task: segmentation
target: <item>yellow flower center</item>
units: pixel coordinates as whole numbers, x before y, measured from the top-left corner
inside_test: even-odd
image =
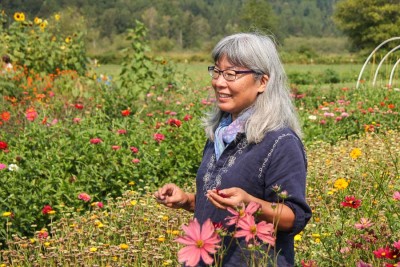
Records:
[[[196,243],[196,245],[198,248],[202,248],[204,246],[204,242],[201,240],[197,240]]]
[[[256,225],[254,225],[250,227],[250,231],[254,236],[257,232],[257,228]]]

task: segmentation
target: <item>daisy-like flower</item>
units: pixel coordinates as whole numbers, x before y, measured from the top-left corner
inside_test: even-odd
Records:
[[[90,143],[93,144],[97,144],[102,143],[102,139],[98,138],[92,138],[91,140],[90,138]]]
[[[369,219],[365,218],[361,218],[360,221],[360,223],[356,223],[355,226],[358,229],[363,230],[361,229],[366,229],[372,226],[375,223],[372,223]]]
[[[78,196],[78,199],[83,200],[85,202],[91,201],[89,200],[91,199],[90,195],[87,195],[89,194],[82,192],[84,193],[80,193]]]
[[[187,245],[178,252],[178,261],[181,263],[185,263],[186,266],[197,266],[201,259],[205,264],[209,265],[213,263],[213,258],[208,254],[214,254],[219,246],[221,240],[215,230],[213,224],[209,218],[201,227],[196,218],[194,220],[190,221],[188,225],[183,225],[182,227],[185,233],[185,235],[177,238],[175,241],[182,244]]]
[[[347,188],[349,183],[343,178],[340,178],[336,180],[334,184],[334,187],[337,189],[345,189]]]
[[[165,136],[163,134],[159,133],[155,133],[153,136],[153,138],[157,143],[161,143],[161,141],[165,140]]]
[[[230,216],[225,219],[229,221],[225,224],[228,225],[233,225],[237,224],[239,220],[240,220],[247,216],[245,215],[251,216],[260,208],[260,204],[254,202],[250,202],[246,208],[243,202],[239,208],[238,206],[238,210],[228,207],[227,210],[234,216]]]
[[[18,12],[14,13],[14,20],[17,21],[21,22],[25,21],[25,14],[22,12]]]
[[[273,246],[275,245],[274,228],[273,224],[262,221],[256,224],[253,216],[246,216],[242,219],[238,221],[237,227],[241,229],[237,231],[234,236],[237,237],[245,237],[246,242],[248,243],[252,240],[257,243],[256,237],[257,238]]]
[[[359,208],[361,205],[361,200],[355,198],[355,196],[346,196],[344,202],[341,202],[341,205],[344,207]]]
[[[8,166],[8,170],[11,171],[18,171],[19,170],[19,166],[15,164],[11,164]]]
[[[352,159],[356,159],[362,155],[362,153],[360,149],[359,148],[355,148],[350,152],[350,156]]]
[[[400,192],[399,191],[395,191],[397,192],[394,192],[393,197],[394,200],[400,201]]]

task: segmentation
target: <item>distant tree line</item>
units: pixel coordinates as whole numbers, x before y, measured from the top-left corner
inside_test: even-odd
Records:
[[[244,31],[256,29],[273,34],[282,42],[286,36],[335,36],[339,34],[331,19],[334,5],[339,0],[284,0],[167,0],[30,0],[1,0],[0,7],[11,15],[15,12],[25,12],[30,18],[51,16],[55,12],[63,12],[76,23],[76,17],[83,17],[81,27],[88,32],[88,38],[99,39],[108,38],[112,41],[115,36],[125,32],[129,28],[133,28],[136,20],[142,21],[149,30],[148,37],[152,43],[157,49],[166,51],[174,49],[198,49],[213,43],[224,35],[239,31]]]
[[[94,47],[100,47],[106,41],[108,46],[114,46],[117,50],[121,44],[121,36],[128,29],[134,28],[137,20],[143,22],[148,30],[147,36],[154,51],[189,50],[209,50],[215,42],[223,36],[239,31],[258,30],[274,35],[279,42],[284,43],[286,37],[330,37],[347,36],[351,42],[353,51],[365,50],[369,51],[381,42],[393,36],[400,36],[400,0],[1,0],[0,9],[7,13],[11,19],[14,12],[23,12],[33,20],[34,17],[47,17],[57,12],[61,13],[63,20],[63,30],[78,29],[86,34],[86,42]]]

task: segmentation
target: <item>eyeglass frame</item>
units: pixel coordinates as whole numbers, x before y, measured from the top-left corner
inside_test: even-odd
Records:
[[[239,74],[248,74],[250,73],[261,74],[253,70],[249,70],[241,71],[229,69],[221,70],[216,70],[216,66],[208,66],[208,72],[212,79],[218,79],[221,74],[223,74],[222,75],[226,81],[233,81],[237,80],[238,77],[236,76]],[[227,79],[224,73],[226,72],[224,71],[230,71],[234,73],[234,78],[233,80],[229,79]],[[218,73],[218,76],[216,77],[213,76],[214,73]]]

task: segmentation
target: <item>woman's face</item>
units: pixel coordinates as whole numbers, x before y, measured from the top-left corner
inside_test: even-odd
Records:
[[[260,93],[264,92],[268,81],[268,75],[263,75],[261,79],[254,80],[254,74],[250,73],[241,74],[237,74],[237,79],[233,81],[226,81],[221,72],[217,79],[212,79],[212,85],[215,91],[217,103],[218,107],[224,112],[228,112],[232,114],[232,119],[235,120],[240,112],[253,104]],[[215,64],[215,68],[219,70],[227,70],[227,69],[239,71],[245,71],[249,69],[232,65],[224,55]]]

